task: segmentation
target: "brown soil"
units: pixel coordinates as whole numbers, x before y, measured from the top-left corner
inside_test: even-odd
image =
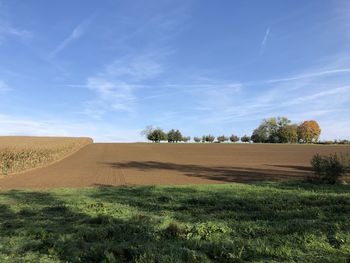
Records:
[[[142,185],[171,184],[206,184],[236,182],[249,182],[269,180],[300,179],[312,174],[310,170],[310,160],[314,153],[327,154],[337,152],[350,152],[350,147],[342,146],[285,145],[233,144],[148,144],[144,143],[124,144],[101,144],[97,143],[88,145],[76,153],[59,162],[47,167],[21,174],[9,176],[0,179],[0,189],[41,189],[63,187],[87,187],[103,185]]]

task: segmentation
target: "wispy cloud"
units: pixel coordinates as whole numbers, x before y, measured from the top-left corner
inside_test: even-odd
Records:
[[[0,80],[0,92],[5,92],[10,90],[9,86],[4,82],[6,81]]]
[[[66,48],[73,42],[77,40],[84,35],[85,32],[89,23],[91,22],[92,17],[87,17],[89,18],[85,19],[79,23],[63,41],[49,54],[49,58],[51,58],[55,57],[55,56]]]
[[[265,50],[265,49],[268,39],[270,32],[270,27],[267,27],[265,33],[264,37],[261,43],[260,50],[260,54],[263,54]]]
[[[277,78],[259,81],[243,82],[240,83],[241,87],[238,93],[228,95],[223,92],[222,97],[214,98],[209,93],[206,100],[200,96],[195,104],[196,106],[193,114],[199,122],[207,126],[217,127],[218,124],[223,125],[238,125],[242,122],[255,123],[252,125],[257,125],[260,120],[269,116],[286,115],[296,122],[312,118],[317,119],[321,124],[327,120],[327,123],[344,121],[344,116],[350,112],[349,104],[350,102],[350,78],[348,73],[350,72],[349,63],[346,59],[338,60],[334,59],[323,61],[319,67],[312,68],[301,73],[281,78]],[[347,133],[337,130],[338,134],[336,138],[349,138]],[[322,138],[328,139],[331,132],[324,132]],[[252,131],[248,130],[244,132],[250,133]]]
[[[150,80],[161,73],[163,69],[162,64],[158,61],[160,54],[155,55],[149,54],[145,55],[137,56],[127,56],[117,60],[106,66],[104,70],[88,78],[85,86],[96,94],[97,98],[91,101],[85,102],[85,113],[89,114],[93,112],[96,116],[100,116],[106,112],[111,111],[117,111],[133,113],[135,109],[137,98],[133,91],[142,87],[146,87],[146,85],[142,85],[141,81],[145,81]]]
[[[346,73],[350,72],[350,68],[338,68],[336,69],[324,70],[297,75],[291,77],[283,78],[272,79],[265,81],[269,83],[283,82],[292,81],[310,78],[327,76],[328,75],[332,75],[340,73]]]
[[[17,28],[14,27],[7,23],[0,21],[0,43],[8,37],[10,36],[15,37],[20,39],[24,39],[32,37],[32,33],[30,31]]]

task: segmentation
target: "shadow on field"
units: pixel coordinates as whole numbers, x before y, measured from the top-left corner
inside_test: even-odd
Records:
[[[65,262],[115,262],[117,258],[119,262],[130,262],[143,253],[140,247],[151,242],[158,243],[153,238],[154,229],[147,221],[134,218],[128,220],[115,218],[104,213],[105,207],[101,202],[92,202],[79,206],[68,204],[51,193],[14,191],[0,193],[1,201],[4,197],[10,201],[11,205],[0,204],[0,238],[1,242],[0,251],[0,259],[4,256],[17,255],[20,260],[35,262],[47,257]],[[4,241],[11,239],[18,241],[15,245]],[[83,212],[85,210],[91,212],[96,215],[90,215]]]
[[[193,187],[110,187],[106,186],[83,190],[75,190],[67,193],[14,191],[0,192],[0,256],[18,256],[19,261],[37,262],[42,258],[47,257],[65,262],[133,262],[137,259],[141,262],[208,262],[208,259],[215,262],[260,261],[299,261],[304,254],[305,259],[318,252],[322,256],[316,260],[342,260],[347,255],[337,252],[343,245],[337,235],[349,235],[350,199],[342,193],[349,192],[350,186],[325,186],[329,191],[317,194],[313,191],[298,194],[301,188],[318,190],[318,186],[296,183],[282,186],[278,183],[246,185],[228,185]],[[314,236],[317,244],[325,239],[323,246],[331,246],[334,250],[326,249],[320,253],[321,246],[314,251],[310,245]],[[299,253],[289,255],[280,250],[287,247]],[[175,223],[171,228],[163,220],[169,220]],[[276,254],[271,253],[271,246]]]
[[[245,183],[261,181],[282,180],[288,180],[303,179],[310,175],[310,169],[303,169],[299,166],[276,166],[278,169],[265,169],[242,167],[212,167],[187,164],[180,164],[164,162],[157,162],[153,161],[139,162],[131,161],[133,162],[122,162],[104,163],[112,168],[121,169],[137,169],[141,171],[146,171],[159,170],[179,172],[187,176],[207,179],[216,181],[229,182],[236,182]],[[289,168],[287,169],[281,169],[283,168]]]
[[[303,166],[287,165],[275,165],[265,164],[272,167],[288,168],[296,170],[307,171],[312,171],[312,167],[310,166]]]

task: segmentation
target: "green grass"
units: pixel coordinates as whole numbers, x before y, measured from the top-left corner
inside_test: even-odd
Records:
[[[14,191],[0,192],[0,262],[243,262],[350,262],[350,185],[325,186],[300,183],[265,183],[256,185],[235,184],[176,187],[123,187],[119,188],[105,187],[79,190],[65,189],[46,191]]]

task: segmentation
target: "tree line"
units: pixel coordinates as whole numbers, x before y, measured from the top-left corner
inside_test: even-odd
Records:
[[[230,136],[221,135],[216,137],[210,134],[199,137],[194,137],[193,141],[197,143],[212,143],[216,142],[219,143],[230,142],[234,143],[239,141],[243,142],[266,143],[318,143],[321,132],[319,124],[314,120],[305,121],[299,124],[293,123],[286,117],[274,117],[272,118],[264,119],[256,129],[254,129],[251,136],[246,135],[239,137],[233,134]],[[158,127],[148,126],[140,133],[143,135],[150,141],[155,142],[167,141],[170,143],[187,142],[191,142],[191,137],[185,136],[177,129],[172,129],[167,132]]]

